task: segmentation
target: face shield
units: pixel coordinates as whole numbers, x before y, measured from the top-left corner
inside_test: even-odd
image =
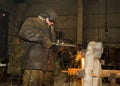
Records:
[[[54,11],[56,10],[54,10],[50,8],[51,9],[45,10],[45,12],[47,15],[49,19],[49,21],[54,22],[55,24],[55,20],[57,17],[57,13]]]
[[[54,18],[50,17],[49,20],[51,22],[55,24],[55,22]]]

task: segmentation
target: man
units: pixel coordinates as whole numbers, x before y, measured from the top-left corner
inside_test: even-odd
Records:
[[[58,16],[57,15],[53,9],[49,9],[47,10],[39,16],[37,17],[33,17],[27,18],[23,24],[23,25],[19,33],[20,37],[26,42],[27,49],[26,54],[23,59],[23,67],[24,71],[23,78],[23,86],[53,86],[54,82],[53,76],[54,64],[54,54],[52,44],[56,41],[55,36],[55,34],[53,26],[55,22],[54,23],[54,19]]]

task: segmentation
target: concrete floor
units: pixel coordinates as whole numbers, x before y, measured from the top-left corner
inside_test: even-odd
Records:
[[[68,78],[65,77],[68,77],[67,74],[61,73],[57,75],[56,74],[55,81],[55,85],[53,86],[77,86],[81,86],[80,81],[81,80],[77,80],[77,85],[76,84],[75,78],[74,80],[73,78],[75,77],[70,77],[71,79],[69,82]],[[0,86],[21,86],[19,85],[18,84],[18,80],[14,79],[15,80],[11,81],[11,78],[6,78],[8,79],[4,82],[0,82]],[[102,83],[102,86],[110,86],[110,83]],[[115,85],[118,86],[120,86],[120,84]]]
[[[54,85],[57,86],[75,86],[75,84],[73,83],[70,84],[66,83],[62,83],[61,81],[56,84]],[[23,86],[21,85],[16,85],[18,84],[15,85],[11,83],[3,82],[1,84],[0,82],[0,86]],[[103,85],[101,86],[110,86],[110,84],[108,83],[103,83]],[[115,86],[120,86],[120,84],[118,84]],[[80,84],[79,86],[81,86]]]
[[[61,80],[60,82],[56,82],[58,83],[54,85],[57,86],[77,86],[73,83],[69,83],[71,84],[67,83],[63,83]],[[6,82],[2,82],[1,84],[0,82],[0,86],[23,86],[21,85],[15,84],[17,85],[10,83]],[[102,86],[110,86],[110,84],[108,83],[103,83]],[[120,84],[118,84],[115,86],[120,86]],[[80,84],[79,86],[81,86]]]

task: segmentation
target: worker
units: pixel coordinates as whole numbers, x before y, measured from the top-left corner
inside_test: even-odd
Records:
[[[56,42],[55,31],[54,29],[55,19],[57,16],[56,12],[52,9],[51,8],[46,10],[37,17],[30,17],[25,20],[19,32],[19,35],[21,39],[23,39],[26,45],[27,49],[25,54],[23,58],[23,68],[24,72],[23,77],[23,86],[53,86],[54,82],[54,53],[52,43],[55,42]]]

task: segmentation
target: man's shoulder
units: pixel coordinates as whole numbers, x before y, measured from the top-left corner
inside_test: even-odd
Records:
[[[25,21],[29,22],[33,21],[34,22],[43,22],[44,20],[37,17],[29,17],[28,19],[27,17]]]
[[[38,19],[37,17],[30,17],[26,18],[26,21],[34,21]]]

